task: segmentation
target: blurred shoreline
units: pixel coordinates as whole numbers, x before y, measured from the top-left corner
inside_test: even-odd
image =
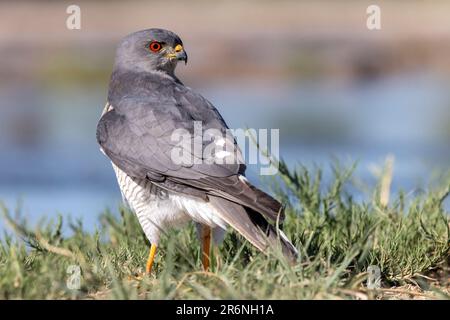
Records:
[[[449,171],[450,151],[450,38],[450,1],[377,1],[382,10],[382,30],[370,32],[366,27],[366,9],[373,1],[251,1],[76,1],[81,8],[81,30],[67,30],[66,23],[68,1],[0,1],[0,186],[0,201],[5,199],[11,208],[21,196],[34,216],[60,212],[83,216],[92,215],[104,207],[116,208],[121,198],[109,162],[99,151],[95,139],[95,127],[106,99],[108,82],[118,41],[130,32],[151,27],[161,27],[173,30],[182,37],[190,62],[177,68],[179,78],[214,103],[231,128],[280,128],[280,155],[292,166],[301,163],[311,167],[318,164],[326,168],[334,156],[360,162],[356,177],[374,182],[369,169],[373,164],[381,164],[389,153],[396,157],[393,189],[415,192],[428,183],[435,170]],[[251,180],[258,181],[258,176],[250,171]]]
[[[208,1],[177,2],[173,1],[77,1],[81,9],[82,30],[68,30],[65,26],[67,1],[9,1],[0,3],[0,54],[3,60],[0,66],[0,85],[24,81],[32,74],[39,80],[65,72],[58,80],[70,81],[70,73],[76,79],[107,78],[113,58],[115,45],[124,35],[137,30],[152,27],[166,27],[180,34],[190,55],[190,68],[179,72],[190,81],[202,82],[244,79],[266,79],[273,82],[294,78],[325,77],[336,78],[340,81],[357,81],[374,78],[384,74],[424,69],[446,76],[450,76],[450,20],[448,16],[450,1],[411,1],[406,2],[377,1],[382,9],[382,30],[369,32],[366,27],[366,9],[371,1],[219,1],[212,3]]]

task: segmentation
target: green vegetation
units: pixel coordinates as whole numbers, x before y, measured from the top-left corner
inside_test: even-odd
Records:
[[[22,218],[14,217],[4,208],[5,218],[20,236],[19,240],[6,235],[0,245],[0,298],[18,299],[36,298],[101,299],[106,298],[129,299],[195,299],[229,298],[258,299],[307,299],[448,298],[450,221],[450,214],[444,210],[443,202],[450,192],[449,178],[439,187],[430,187],[428,191],[413,196],[401,194],[387,205],[385,179],[381,178],[378,186],[372,192],[371,201],[362,203],[352,200],[345,190],[352,183],[351,170],[334,167],[335,179],[324,187],[320,170],[310,173],[305,168],[292,172],[281,162],[279,181],[273,181],[274,191],[287,206],[284,230],[299,250],[298,264],[291,266],[275,251],[268,256],[259,253],[235,233],[228,233],[224,242],[213,255],[212,266],[210,272],[202,272],[199,243],[193,226],[173,232],[163,238],[152,275],[142,276],[148,250],[148,244],[133,214],[122,208],[118,217],[107,211],[100,215],[102,230],[91,234],[85,232],[81,223],[71,224],[69,237],[61,234],[63,218],[39,226],[31,231]],[[80,290],[68,290],[66,282],[70,276],[67,272],[69,265],[79,265],[83,271]],[[367,289],[368,266],[378,266],[381,272],[381,288]]]

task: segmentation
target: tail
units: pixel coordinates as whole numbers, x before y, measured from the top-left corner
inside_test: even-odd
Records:
[[[298,255],[298,251],[283,232],[270,224],[267,221],[260,213],[252,209],[246,208],[241,205],[219,197],[213,196],[209,197],[210,202],[216,209],[223,220],[237,231],[258,249],[262,252],[267,253],[269,247],[275,248],[281,245],[281,249],[285,257],[294,262]]]

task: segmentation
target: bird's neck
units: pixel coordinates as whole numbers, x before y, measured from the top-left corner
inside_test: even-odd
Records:
[[[168,78],[176,82],[176,83],[183,84],[175,74],[175,70],[173,69],[166,70],[162,69],[163,70],[155,70],[147,72],[149,74],[154,76],[158,76]]]
[[[170,74],[162,70],[142,71],[132,70],[128,69],[116,68],[112,73],[109,86],[108,101],[111,103],[126,96],[142,96],[154,94],[155,87],[164,86],[169,86],[179,84],[183,85],[181,81],[176,77],[174,73]]]

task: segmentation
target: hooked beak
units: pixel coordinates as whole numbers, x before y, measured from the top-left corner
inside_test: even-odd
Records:
[[[181,52],[176,54],[176,56],[177,60],[182,61],[184,61],[186,65],[187,64],[188,58],[188,57],[185,51],[183,51]]]
[[[188,58],[187,54],[183,48],[183,46],[179,44],[174,48],[175,50],[175,58],[179,61],[184,61],[186,65],[187,64]]]

